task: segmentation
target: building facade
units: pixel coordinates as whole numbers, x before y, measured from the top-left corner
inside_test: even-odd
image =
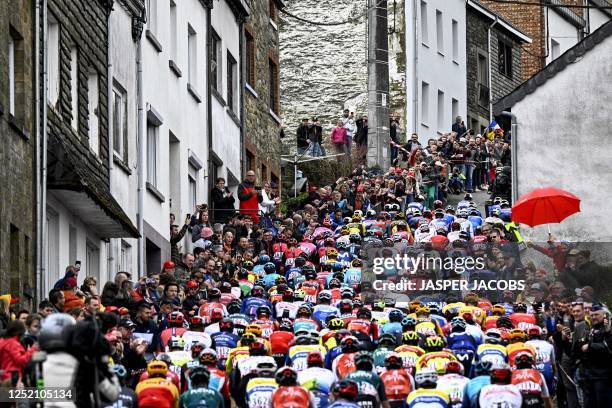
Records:
[[[476,133],[483,133],[493,119],[492,105],[495,101],[509,93],[523,82],[521,61],[522,45],[531,43],[531,39],[510,24],[505,20],[475,0],[468,0],[467,5],[466,25],[467,57],[467,113],[466,126]]]
[[[406,7],[406,21],[412,22],[414,29],[406,32],[406,73],[408,133],[416,133],[425,140],[438,137],[444,133],[449,132],[456,116],[461,116],[465,119],[467,108],[466,91],[466,6],[463,0],[414,0]]]
[[[43,134],[46,140],[47,158],[43,166],[46,170],[46,204],[42,239],[45,243],[41,263],[41,292],[46,293],[58,277],[63,276],[66,266],[81,262],[80,278],[91,276],[104,279],[108,268],[109,238],[138,237],[138,230],[112,195],[110,187],[110,171],[112,158],[109,135],[109,77],[107,73],[110,5],[105,2],[51,0],[47,2],[47,10],[43,10],[44,57],[40,71],[43,75],[41,101]]]
[[[0,132],[2,139],[0,146],[0,182],[2,193],[0,197],[0,294],[8,293],[25,295],[23,300],[32,301],[34,294],[36,253],[35,255],[37,200],[35,159],[37,150],[37,134],[35,126],[35,78],[33,58],[34,52],[34,39],[33,2],[25,0],[0,3],[0,105]]]
[[[568,191],[581,199],[580,212],[555,225],[553,231],[558,239],[573,242],[610,242],[612,238],[610,228],[602,228],[601,215],[607,213],[609,206],[609,187],[612,183],[612,164],[609,159],[609,153],[612,149],[612,139],[608,138],[609,107],[612,103],[612,83],[609,79],[612,74],[612,21],[605,24],[575,46],[571,48],[513,92],[494,104],[495,114],[510,110],[516,116],[517,134],[513,136],[513,146],[516,150],[517,162],[512,164],[516,171],[516,187],[520,196],[542,186],[554,186]],[[544,241],[549,231],[545,225],[522,230],[524,238]]]
[[[524,52],[522,53],[523,79],[528,79],[567,50],[572,47],[612,17],[612,12],[611,8],[601,9],[596,7],[610,7],[612,3],[606,0],[550,0],[544,1],[539,5],[525,5],[505,3],[489,0],[480,0],[484,5],[502,16],[532,39],[531,43],[524,44]],[[547,7],[548,3],[555,7]],[[590,8],[579,7],[586,5]],[[576,7],[562,7],[564,6],[578,6]]]
[[[259,0],[251,2],[251,13],[245,24],[245,114],[244,118],[245,124],[245,170],[255,170],[258,180],[265,181],[270,181],[280,187],[281,118],[279,38],[278,27],[280,9],[285,5],[279,0]]]

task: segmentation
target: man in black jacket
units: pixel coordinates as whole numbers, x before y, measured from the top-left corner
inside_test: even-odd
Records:
[[[214,221],[223,224],[227,223],[227,220],[234,215],[235,206],[234,208],[235,199],[232,192],[226,187],[226,182],[224,178],[217,178],[215,187],[211,193],[212,199],[213,217]]]
[[[581,350],[584,356],[584,380],[582,384],[584,392],[584,406],[601,408],[612,406],[612,398],[611,394],[612,384],[612,333],[610,327],[609,313],[602,304],[593,304],[591,313],[592,327],[589,333],[587,341],[581,346]]]
[[[300,156],[305,153],[309,146],[309,118],[304,118],[301,125],[297,129],[296,133],[297,143],[297,151]]]

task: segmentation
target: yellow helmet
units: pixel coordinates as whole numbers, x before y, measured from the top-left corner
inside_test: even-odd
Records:
[[[164,361],[154,360],[147,365],[147,372],[150,376],[154,376],[156,375],[165,377],[167,373],[168,369],[167,365]]]
[[[328,248],[326,252],[327,257],[332,258],[336,258],[338,255],[338,251],[334,248]]]
[[[491,310],[491,314],[494,315],[500,316],[505,314],[505,308],[503,305],[499,304],[494,304],[496,305],[493,305]]]
[[[416,308],[415,313],[417,316],[422,314],[426,314],[429,315],[430,311],[429,307],[427,305],[423,305],[421,304]]]
[[[262,334],[262,329],[260,325],[256,324],[250,324],[246,326],[244,334],[250,333],[254,334],[256,337],[260,337]]]
[[[509,339],[510,343],[520,342],[524,342],[526,340],[527,336],[524,330],[520,329],[513,329],[509,331]]]
[[[417,308],[421,305],[421,302],[417,300],[415,301],[411,301],[409,304],[409,311],[411,312],[415,312]]]
[[[411,344],[415,345],[417,344],[419,340],[419,336],[416,332],[412,331],[407,331],[402,334],[402,340],[403,344]]]
[[[425,348],[429,350],[440,350],[444,347],[444,343],[441,337],[437,336],[430,336],[425,339]]]

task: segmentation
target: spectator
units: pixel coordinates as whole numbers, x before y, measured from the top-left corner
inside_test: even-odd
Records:
[[[467,132],[467,129],[463,121],[461,116],[457,116],[455,119],[455,123],[452,126],[452,131],[456,133],[459,137],[463,137]]]
[[[355,141],[358,147],[361,152],[360,155],[365,156],[365,149],[367,149],[368,141],[368,116],[364,114],[361,118],[356,121],[357,129],[357,135]]]
[[[184,224],[179,231],[178,225],[174,224],[170,225],[170,245],[171,257],[172,261],[176,263],[180,261],[180,249],[178,244],[184,237],[188,229],[191,219],[192,218],[188,215],[185,220]]]
[[[0,380],[5,381],[10,380],[10,387],[16,387],[21,381],[24,368],[31,358],[32,354],[39,349],[35,346],[26,350],[20,341],[22,337],[26,332],[26,328],[23,322],[19,320],[13,320],[8,323],[7,327],[2,339],[0,339]]]
[[[233,194],[226,186],[226,182],[224,178],[217,178],[215,186],[211,194],[212,198],[213,218],[215,222],[225,224],[229,218],[233,215],[235,209],[234,205],[235,201]]]
[[[331,141],[334,146],[336,154],[342,154],[347,153],[346,149],[346,145],[348,140],[347,132],[346,128],[343,127],[342,120],[338,120],[336,123],[336,127],[332,130],[330,138]],[[337,158],[340,159],[340,157]]]
[[[304,155],[309,146],[309,118],[303,118],[301,125],[297,129],[296,133],[297,143],[297,149],[298,155]]]
[[[241,214],[248,215],[252,218],[254,224],[259,224],[259,204],[262,200],[261,189],[255,186],[255,172],[252,170],[248,170],[245,179],[238,187],[238,198],[240,202],[240,210]]]
[[[49,293],[49,299],[52,304],[54,309],[53,313],[62,313],[64,310],[65,298],[64,293],[62,290],[53,288]]]
[[[206,210],[200,209],[198,213],[198,218],[194,220],[194,214],[191,218],[192,232],[192,242],[196,242],[201,236],[202,229],[207,227],[210,228],[212,227],[209,215],[208,206]],[[199,207],[202,208],[202,206]]]
[[[349,109],[345,109],[343,114],[342,121],[342,126],[346,129],[346,133],[345,152],[350,155],[351,151],[354,133],[356,129],[355,121],[354,116],[354,112],[349,113]]]
[[[323,130],[320,121],[317,117],[313,117],[313,124],[309,128],[309,135],[310,147],[309,145],[310,154],[314,157],[323,156],[325,155],[325,151],[323,147]]]
[[[273,214],[277,205],[279,205],[281,200],[280,197],[274,197],[272,190],[271,183],[266,181],[261,192],[262,199],[259,205],[259,209],[264,216]]]
[[[42,317],[38,314],[34,313],[29,315],[25,322],[26,331],[22,337],[21,342],[25,349],[31,348],[38,340],[38,336],[41,326]]]

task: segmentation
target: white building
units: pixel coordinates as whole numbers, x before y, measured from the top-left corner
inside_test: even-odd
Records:
[[[612,149],[612,139],[608,138],[610,113],[609,108],[612,104],[612,39],[612,21],[609,21],[582,41],[562,54],[554,63],[549,65],[494,105],[495,115],[507,110],[516,116],[516,131],[513,135],[513,148],[517,148],[513,167],[517,169],[515,183],[519,197],[537,188],[552,186],[569,191],[581,199],[581,211],[558,224],[550,225],[553,234],[561,240],[595,242],[611,242],[612,231],[602,225],[602,214],[609,213],[610,201],[609,187],[612,183],[612,163],[609,158],[609,153]],[[548,226],[539,226],[534,228],[525,228],[523,235],[527,238],[544,241],[548,234]]]
[[[587,9],[583,9],[583,18],[572,9],[564,7],[545,7],[545,17],[546,27],[545,32],[547,44],[546,64],[548,64],[579,42],[587,35],[593,32],[612,17],[612,10],[608,9],[599,9],[595,7],[608,7],[612,6],[606,0],[586,0],[584,3],[592,7]],[[557,4],[564,4],[559,0],[554,0],[550,3]]]
[[[407,133],[418,133],[422,140],[437,137],[450,130],[456,116],[460,115],[465,119],[467,110],[466,97],[466,13],[465,0],[413,0],[406,3],[406,26],[412,28],[406,30],[406,65]]]

